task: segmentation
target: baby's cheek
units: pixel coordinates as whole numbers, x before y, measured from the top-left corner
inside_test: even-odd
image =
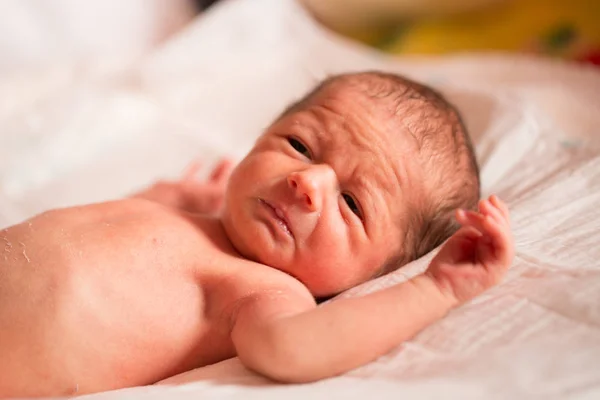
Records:
[[[362,275],[356,265],[354,255],[351,253],[347,243],[322,238],[321,240],[316,239],[314,244],[307,252],[305,271],[310,278],[333,291],[338,292],[352,285],[357,279],[357,275]]]
[[[240,169],[238,176],[239,184],[244,184],[248,185],[248,182],[256,183],[256,182],[264,184],[272,181],[273,178],[278,178],[284,175],[288,168],[286,157],[280,152],[268,151],[262,151],[260,152],[252,153],[245,158],[242,162],[239,169]]]

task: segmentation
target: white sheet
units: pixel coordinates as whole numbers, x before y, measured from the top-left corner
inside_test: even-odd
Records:
[[[43,64],[78,60],[104,64],[116,62],[121,64],[142,54],[174,32],[193,17],[196,11],[191,0],[88,0],[84,2],[77,0],[54,0],[50,2],[43,0],[1,0],[0,5],[0,73],[37,64]]]
[[[13,74],[0,80],[0,223],[0,228],[48,208],[121,196],[159,177],[176,175],[194,156],[210,161],[226,153],[241,157],[259,133],[279,111],[323,76],[337,72],[365,69],[384,69],[400,72],[439,87],[461,108],[475,139],[486,193],[496,192],[505,199],[511,208],[518,254],[505,282],[447,316],[376,362],[339,377],[308,385],[276,385],[247,371],[235,359],[169,379],[164,384],[88,396],[93,399],[136,398],[152,399],[187,398],[358,398],[597,398],[600,394],[600,135],[600,74],[597,70],[554,62],[497,55],[395,60],[347,42],[318,28],[292,0],[227,0],[135,67],[107,74],[70,65],[33,74]],[[428,256],[395,273],[349,291],[341,296],[356,296],[393,284],[426,267]]]

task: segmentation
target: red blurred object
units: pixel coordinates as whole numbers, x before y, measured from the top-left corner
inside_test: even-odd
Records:
[[[600,49],[594,49],[580,57],[578,57],[578,61],[582,61],[581,62],[593,64],[597,66],[600,66]]]

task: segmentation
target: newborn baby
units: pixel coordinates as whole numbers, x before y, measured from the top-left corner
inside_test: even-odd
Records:
[[[438,92],[393,74],[370,72],[331,77],[286,111],[266,131],[228,178],[224,163],[207,184],[194,183],[191,174],[179,182],[163,183],[129,199],[49,211],[0,232],[4,249],[0,263],[0,396],[50,396],[79,394],[153,383],[170,376],[236,356],[249,368],[275,380],[286,382],[307,382],[339,374],[366,363],[391,350],[457,306],[498,283],[512,261],[513,247],[507,207],[495,196],[479,202],[478,169],[468,135],[456,110]],[[435,248],[450,236],[424,273],[406,282],[362,297],[343,299],[317,306],[317,301],[391,271]],[[201,214],[222,206],[219,216]]]

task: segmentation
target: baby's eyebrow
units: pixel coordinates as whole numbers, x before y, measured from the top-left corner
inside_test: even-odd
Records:
[[[371,204],[372,212],[380,213],[379,211],[382,207],[385,214],[391,214],[395,204],[403,201],[402,194],[402,184],[401,179],[396,170],[385,170],[377,163],[373,163],[372,167],[367,170],[369,173],[362,173],[356,177],[356,186],[369,195],[368,200]]]
[[[378,188],[374,185],[371,179],[363,175],[354,177],[352,185],[358,190],[357,196],[359,196],[358,200],[365,215],[363,216],[367,228],[367,233],[369,233],[376,222],[378,213],[377,212],[381,197],[377,195]],[[387,204],[382,205],[387,207]]]
[[[327,141],[326,138],[325,130],[321,123],[305,123],[307,122],[298,124],[301,129],[306,131],[310,133],[316,140],[320,144],[326,144]]]
[[[305,114],[303,118],[299,121],[297,123],[304,128],[310,130],[320,143],[328,143],[331,139],[328,134],[329,129],[328,125],[331,125],[331,120],[322,114],[322,110],[316,109],[308,109]],[[328,111],[331,112],[329,108],[320,105],[319,107]]]

